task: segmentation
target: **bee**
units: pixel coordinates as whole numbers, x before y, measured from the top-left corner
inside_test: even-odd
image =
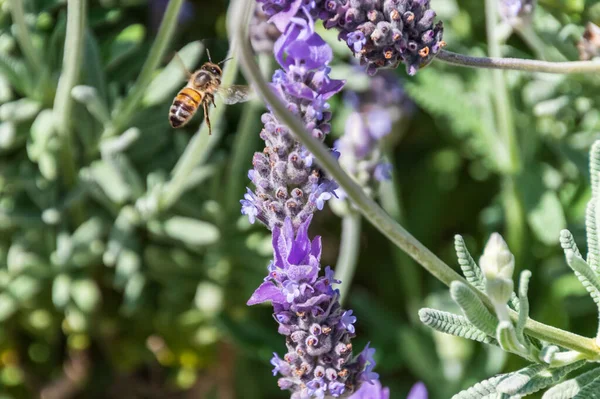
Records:
[[[178,128],[184,126],[190,121],[201,105],[203,108],[205,121],[211,135],[211,126],[209,114],[210,105],[216,108],[215,99],[215,94],[219,95],[225,104],[233,104],[247,101],[251,99],[252,94],[249,86],[240,85],[236,85],[225,87],[221,86],[222,70],[220,66],[230,59],[226,59],[216,64],[212,62],[209,52],[207,48],[208,61],[203,64],[199,69],[192,73],[188,71],[178,54],[175,55],[181,64],[182,64],[188,80],[186,86],[178,92],[170,108],[169,115],[169,122],[173,128]]]

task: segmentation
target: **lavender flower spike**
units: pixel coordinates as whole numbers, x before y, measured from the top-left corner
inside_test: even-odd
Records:
[[[255,218],[268,226],[271,230],[276,226],[282,226],[285,219],[290,218],[295,230],[318,209],[322,209],[324,202],[334,196],[337,185],[331,180],[324,177],[318,167],[313,162],[313,157],[293,136],[287,127],[279,122],[273,114],[269,112],[262,115],[263,129],[260,134],[266,145],[263,153],[255,153],[252,160],[253,168],[248,175],[256,188],[255,193],[249,191],[242,202],[242,213],[249,215],[251,221]],[[275,44],[275,52],[278,61],[283,68],[274,73],[272,83],[273,89],[287,105],[289,110],[300,117],[314,137],[322,141],[331,129],[329,122],[331,117],[327,100],[344,86],[344,81],[330,79],[327,65],[332,57],[332,50],[314,31],[313,21],[296,18]]]
[[[332,288],[332,284],[340,282],[334,280],[332,270],[327,266],[324,275],[320,274],[321,241],[319,236],[311,241],[308,236],[310,217],[299,226],[296,234],[289,218],[285,220],[283,227],[276,226],[273,231],[274,260],[269,268],[270,273],[247,303],[252,305],[268,301],[273,304],[275,320],[279,323],[279,333],[286,336],[287,354],[281,359],[275,353],[271,362],[274,366],[274,374],[281,374],[278,384],[282,390],[292,391],[292,399],[335,397],[347,397],[361,386],[373,383],[379,376],[372,371],[376,363],[373,359],[374,349],[367,347],[357,356],[353,356],[351,340],[355,335],[353,324],[356,320],[349,311],[345,311],[340,307],[338,291]]]

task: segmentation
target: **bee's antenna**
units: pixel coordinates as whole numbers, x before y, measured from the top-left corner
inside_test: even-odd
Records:
[[[212,61],[210,53],[208,48],[206,48],[206,52],[210,63],[211,62],[212,64]]]
[[[234,58],[233,57],[229,57],[231,58],[228,58],[219,62],[217,65],[220,65],[225,63],[225,62],[230,60]]]

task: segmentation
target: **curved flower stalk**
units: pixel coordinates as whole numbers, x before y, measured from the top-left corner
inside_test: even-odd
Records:
[[[318,209],[322,209],[326,201],[334,196],[337,184],[323,175],[313,160],[313,156],[297,141],[287,127],[280,122],[270,111],[262,115],[264,127],[260,134],[266,145],[262,153],[255,153],[252,162],[253,168],[248,175],[256,188],[254,193],[249,189],[242,202],[242,213],[248,215],[252,223],[256,218],[271,229],[277,226],[282,226],[285,219],[290,218],[295,230]],[[276,58],[283,69],[278,70],[273,74],[272,88],[285,103],[288,109],[303,120],[306,129],[312,132],[313,136],[322,142],[331,129],[329,123],[331,117],[327,100],[342,89],[345,81],[330,79],[328,65],[332,57],[332,50],[314,31],[314,22],[310,19],[296,19],[278,40],[275,46]]]
[[[263,4],[263,10],[282,32],[302,7],[314,18],[322,19],[326,28],[330,29],[334,28],[339,31],[339,39],[344,41],[362,64],[367,67],[367,72],[374,75],[379,68],[395,68],[401,63],[405,63],[408,74],[413,75],[421,68],[428,65],[445,44],[442,39],[443,27],[441,22],[434,24],[436,13],[430,9],[429,0],[316,0],[308,3],[301,0],[257,0]]]
[[[271,362],[274,366],[273,375],[280,375],[278,383],[281,389],[292,391],[292,399],[329,396],[346,397],[357,389],[378,379],[378,375],[372,371],[375,365],[373,358],[375,350],[367,345],[361,353],[354,357],[351,340],[355,335],[356,318],[351,310],[343,310],[339,302],[339,292],[331,286],[341,282],[334,279],[332,270],[327,266],[323,275],[320,267],[321,245],[320,237],[310,240],[307,233],[312,217],[308,217],[295,232],[291,219],[287,218],[282,227],[275,226],[273,230],[274,259],[269,268],[269,275],[248,301],[248,306],[269,301],[273,304],[275,320],[279,323],[279,333],[286,336],[287,354],[281,358],[275,353]]]

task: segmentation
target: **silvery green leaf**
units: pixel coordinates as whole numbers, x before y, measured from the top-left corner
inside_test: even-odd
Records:
[[[463,237],[459,235],[455,235],[454,242],[455,249],[459,264],[464,275],[468,282],[483,292],[485,292],[485,279],[479,267],[475,262],[469,252],[464,241]]]
[[[49,181],[53,181],[57,180],[59,167],[58,163],[57,154],[49,152],[45,152],[40,155],[38,160],[38,164],[40,172],[44,178],[45,178]]]
[[[129,160],[127,156],[123,153],[116,153],[108,154],[104,153],[102,156],[103,160],[118,174],[131,193],[132,198],[138,198],[144,193],[145,189],[142,180],[134,166]]]
[[[110,114],[104,102],[100,98],[96,89],[93,87],[82,85],[74,87],[71,91],[71,94],[73,98],[85,106],[89,113],[95,117],[102,125],[107,124],[110,120]]]
[[[218,228],[212,224],[194,219],[178,216],[174,216],[161,223],[153,224],[152,232],[161,233],[173,239],[179,240],[189,245],[196,246],[211,245],[218,241],[220,236]]]
[[[41,288],[39,280],[31,276],[24,274],[22,274],[13,279],[9,284],[7,290],[9,294],[15,298],[20,302],[24,302],[30,300],[33,296],[37,294]]]
[[[41,108],[41,104],[39,102],[31,100],[27,98],[23,98],[18,100],[6,103],[0,105],[0,121],[20,122],[30,120],[34,118],[37,115]]]
[[[495,399],[499,397],[496,390],[497,385],[509,374],[502,374],[504,375],[499,375],[480,382],[469,388],[460,392],[452,397],[452,399]]]
[[[450,287],[450,291],[452,298],[456,301],[463,311],[468,320],[477,328],[490,336],[495,336],[498,323],[498,321],[494,315],[492,315],[479,298],[466,284],[457,281],[453,281]]]
[[[590,266],[596,273],[600,275],[600,248],[598,244],[598,237],[596,223],[596,197],[592,197],[592,199],[588,202],[586,210],[586,234],[588,250],[587,257],[587,261]]]
[[[103,219],[99,217],[91,217],[79,226],[71,236],[72,242],[74,247],[87,246],[93,241],[99,239],[106,234],[107,230],[107,226]]]
[[[493,338],[487,335],[482,331],[478,329],[473,325],[464,317],[447,312],[441,311],[434,309],[424,308],[419,311],[420,320],[426,325],[440,332],[489,344],[497,345],[497,341]]]
[[[120,288],[125,286],[131,277],[135,275],[140,269],[142,264],[140,255],[135,250],[128,248],[123,248],[120,252],[116,265],[114,282],[115,286]]]
[[[146,279],[142,273],[137,273],[131,277],[125,287],[124,297],[123,310],[126,314],[132,314],[137,308],[140,303],[143,291],[146,284]]]
[[[549,368],[545,365],[536,364],[525,368],[517,372],[513,373],[498,384],[497,391],[506,394],[511,395],[511,398],[519,398],[523,396],[529,395],[556,383],[566,376],[568,373],[581,367],[585,364],[585,361],[580,361],[563,367]]]
[[[140,45],[145,38],[146,32],[144,25],[140,24],[132,24],[123,29],[110,44],[108,62],[107,60],[106,69],[114,68],[117,64],[121,63],[124,59],[133,53]]]
[[[38,114],[33,123],[30,130],[30,139],[27,145],[27,150],[29,158],[34,162],[36,162],[42,154],[48,150],[48,146],[52,137],[54,137],[56,133],[54,126],[54,118],[52,110],[48,109],[44,109]]]
[[[107,108],[106,78],[99,47],[93,31],[88,29],[85,36],[85,43],[84,66],[83,70],[84,82],[88,85],[94,87],[97,91],[99,98],[102,103],[104,108]]]
[[[17,130],[15,124],[12,122],[2,122],[0,125],[0,150],[8,150],[12,148],[16,145],[17,139]]]
[[[8,79],[2,74],[0,74],[0,104],[2,104],[10,101],[14,98],[14,94],[10,85],[10,83]]]
[[[214,317],[221,311],[224,305],[224,293],[222,287],[212,282],[205,281],[198,284],[194,301],[196,307],[209,317]]]
[[[528,223],[539,239],[544,243],[548,245],[554,245],[555,241],[561,230],[566,227],[566,220],[563,209],[557,194],[553,191],[548,190],[543,193],[533,208],[529,211],[528,218]]]
[[[107,247],[103,257],[103,262],[108,266],[114,266],[118,259],[120,253],[125,246],[132,245],[135,241],[133,237],[133,234],[137,220],[137,215],[134,209],[128,206],[121,209],[109,234],[109,239]]]
[[[580,392],[573,399],[600,399],[600,377],[598,377],[582,388]]]
[[[29,91],[32,86],[28,74],[27,69],[22,61],[11,57],[6,54],[0,53],[0,71],[3,76],[7,78],[10,83],[15,89],[23,94],[30,94]]]
[[[70,293],[74,303],[85,313],[90,313],[94,311],[99,304],[101,297],[100,291],[95,281],[91,279],[86,278],[84,279],[80,279],[73,281],[70,285]]]
[[[529,311],[528,292],[529,282],[531,277],[531,273],[529,270],[525,270],[521,273],[520,277],[518,290],[519,294],[519,304],[520,302],[518,319],[515,330],[519,341],[525,344],[524,330],[526,322],[529,316]]]
[[[122,152],[126,150],[139,139],[141,133],[140,129],[135,127],[127,129],[125,132],[115,137],[111,137],[103,140],[100,144],[100,149],[102,154],[114,154]]]
[[[574,270],[576,275],[582,284],[590,294],[594,301],[600,309],[600,280],[591,268],[581,257],[576,255],[571,249],[565,249],[565,256],[566,256],[568,265]]]
[[[91,173],[94,179],[102,189],[107,196],[114,202],[118,204],[122,204],[132,197],[131,190],[117,171],[107,163],[102,161],[97,161],[91,164]]]
[[[17,304],[15,300],[9,294],[5,293],[0,293],[0,322],[1,322],[9,318],[17,309]]]
[[[152,81],[148,87],[144,96],[143,103],[147,107],[159,104],[171,99],[174,97],[176,90],[183,88],[187,78],[185,68],[189,71],[196,65],[204,50],[204,45],[199,40],[188,44],[178,51],[179,56],[183,62],[184,66],[175,56],[168,64]]]
[[[515,331],[514,327],[510,321],[501,321],[498,326],[497,331],[496,338],[500,344],[501,348],[508,352],[515,353],[527,358],[529,354],[526,347],[520,342]]]
[[[580,375],[575,378],[565,381],[551,388],[543,395],[542,399],[574,399],[582,389],[593,381],[600,378],[600,367],[598,367]],[[598,387],[599,391],[600,387]]]
[[[600,141],[596,140],[593,144],[590,150],[590,164],[589,162],[590,170],[590,175],[592,194],[592,198],[597,198],[600,193]]]

